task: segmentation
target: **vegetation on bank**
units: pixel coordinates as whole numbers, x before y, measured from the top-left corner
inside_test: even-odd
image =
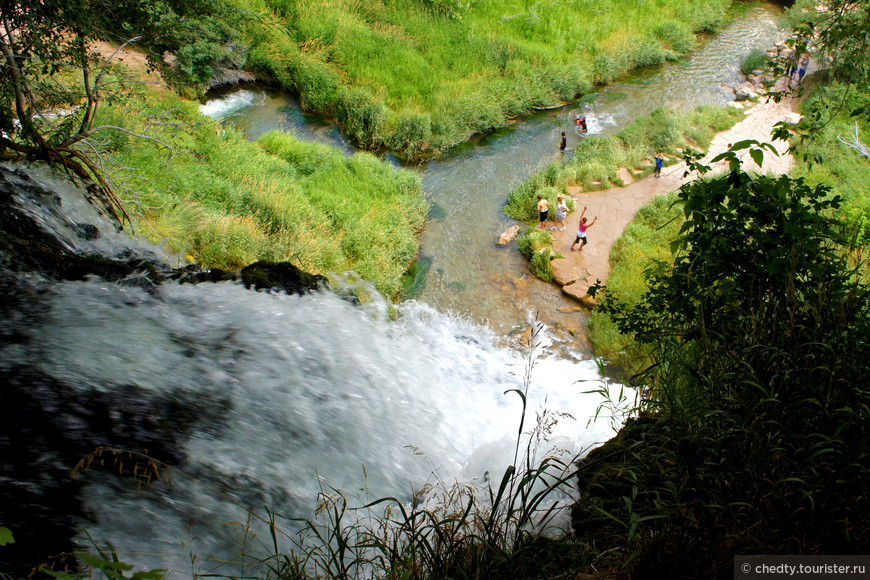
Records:
[[[813,131],[812,138],[793,138],[797,164],[791,175],[805,178],[808,183],[814,184],[823,183],[831,187],[833,193],[841,196],[845,202],[844,212],[860,214],[865,222],[870,218],[870,162],[851,146],[856,140],[862,143],[870,143],[870,122],[863,118],[849,114],[854,110],[870,106],[870,90],[837,82],[813,87],[801,105],[801,111],[805,117],[821,122],[821,126]],[[819,79],[808,79],[812,82]]]
[[[806,80],[811,89],[800,105],[805,118],[796,128],[791,142],[797,163],[790,178],[751,177],[735,172],[710,181],[698,181],[644,209],[613,247],[611,273],[603,293],[603,307],[592,314],[589,329],[597,353],[612,361],[611,372],[644,387],[644,398],[618,437],[588,455],[581,473],[582,501],[575,515],[575,530],[603,552],[610,550],[609,567],[655,575],[730,577],[734,553],[865,553],[870,547],[870,520],[866,492],[868,484],[870,373],[867,358],[870,336],[866,254],[870,168],[867,84],[841,82],[856,72],[835,62],[832,67]],[[861,2],[856,13],[861,35],[869,32],[859,24],[870,6]]]
[[[670,261],[670,244],[677,236],[683,223],[682,209],[676,204],[676,194],[656,196],[652,202],[640,209],[635,217],[612,246],[609,260],[611,268],[607,280],[607,295],[618,296],[625,304],[636,304],[647,289],[647,276]],[[633,335],[621,332],[606,310],[596,309],[589,313],[588,333],[596,356],[607,362],[608,374],[628,383],[636,382],[633,378],[650,362],[646,348],[635,341]]]
[[[402,0],[394,2],[350,3],[267,0],[266,4],[277,19],[275,26],[259,27],[251,41],[248,66],[271,74],[286,88],[298,94],[303,107],[336,117],[348,133],[365,147],[387,147],[406,157],[433,156],[477,133],[504,126],[509,118],[528,112],[529,108],[550,106],[576,98],[597,82],[608,82],[633,69],[656,65],[689,52],[695,45],[695,33],[711,31],[723,23],[729,2],[717,0],[640,3],[619,0],[598,6],[571,2],[550,3],[484,0]]]
[[[111,142],[113,174],[125,176],[117,183],[136,230],[191,261],[212,268],[238,270],[256,260],[289,261],[311,274],[327,275],[332,271],[354,270],[389,297],[399,294],[402,276],[416,258],[419,232],[424,223],[427,209],[418,175],[390,167],[366,152],[347,157],[335,149],[320,144],[303,142],[286,133],[271,132],[252,144],[238,131],[221,128],[216,122],[200,117],[196,104],[169,94],[144,96],[140,106],[171,113],[173,124],[154,127],[148,134],[172,149],[171,153],[150,141],[121,137]],[[144,120],[131,115],[131,102],[122,107],[102,109],[111,125],[133,128]]]
[[[637,419],[630,422],[617,439],[589,455],[581,480],[585,498],[575,516],[577,534],[585,534],[602,549],[619,545],[618,565],[652,574],[711,576],[730,574],[735,553],[864,553],[870,546],[870,504],[864,491],[870,483],[870,405],[870,304],[863,251],[853,228],[838,219],[842,201],[823,186],[810,187],[800,179],[761,177],[734,172],[684,186],[676,196],[684,221],[671,241],[672,258],[647,265],[643,293],[630,302],[608,285],[603,308],[621,332],[643,350],[644,363],[635,380],[645,388]]]

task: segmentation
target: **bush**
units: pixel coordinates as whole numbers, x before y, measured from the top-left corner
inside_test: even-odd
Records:
[[[337,119],[343,126],[346,132],[365,143],[376,144],[382,135],[387,116],[387,110],[382,102],[377,102],[368,89],[354,88],[344,92],[338,102],[336,113]]]
[[[417,151],[424,151],[430,148],[431,132],[430,116],[424,113],[407,111],[402,111],[396,120],[394,129],[390,138],[390,147],[398,153],[405,156],[411,156]]]
[[[870,499],[863,491],[870,482],[870,357],[870,297],[863,267],[838,222],[826,216],[837,215],[841,200],[824,187],[812,187],[786,176],[777,178],[732,174],[683,186],[678,195],[686,221],[673,243],[673,262],[648,271],[648,288],[635,304],[608,299],[604,307],[621,331],[646,348],[651,361],[637,378],[647,394],[639,406],[637,419],[628,423],[619,438],[597,456],[590,454],[583,502],[577,513],[575,533],[592,533],[602,549],[617,549],[629,571],[642,570],[644,574],[713,577],[731,574],[734,552],[823,553],[838,549],[860,554],[870,548]]]
[[[689,25],[685,23],[672,20],[669,20],[655,25],[652,31],[656,38],[676,53],[685,54],[695,49],[697,41]]]
[[[771,62],[771,59],[765,51],[755,48],[743,60],[741,66],[741,72],[745,75],[751,74],[753,70],[759,69],[763,70],[767,69]]]
[[[549,231],[541,230],[535,227],[530,227],[517,237],[518,248],[523,255],[530,259],[531,263],[530,269],[533,275],[545,281],[552,281],[553,277],[550,262],[554,254],[552,245],[553,239]]]

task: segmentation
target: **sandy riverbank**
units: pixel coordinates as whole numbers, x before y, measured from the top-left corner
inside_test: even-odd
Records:
[[[568,188],[576,203],[577,210],[568,215],[565,231],[553,231],[554,249],[565,257],[551,261],[555,280],[564,293],[589,305],[588,288],[598,280],[605,282],[610,270],[609,257],[612,245],[635,216],[639,208],[647,204],[654,196],[674,191],[686,182],[696,178],[697,173],[684,177],[686,166],[684,161],[664,168],[660,178],[649,176],[622,187],[586,193],[574,188]],[[745,118],[728,130],[716,135],[710,145],[709,152],[701,162],[709,165],[709,160],[726,150],[729,144],[748,139],[771,143],[771,132],[775,124],[781,121],[796,120],[792,99],[785,99],[779,103],[771,101],[758,103],[748,110]],[[741,154],[745,170],[777,175],[787,173],[793,165],[793,159],[787,152],[788,144],[781,141],[773,143],[780,156],[775,156],[766,151],[763,165],[760,169],[750,158],[746,149]],[[582,252],[570,250],[577,228],[583,207],[588,207],[586,215],[590,222],[597,215],[597,223],[588,232],[588,243]],[[713,175],[726,171],[726,167],[720,162],[713,169]],[[622,171],[623,175],[630,179],[628,172]]]

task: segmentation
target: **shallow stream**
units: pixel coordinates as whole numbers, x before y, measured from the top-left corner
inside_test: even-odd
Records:
[[[576,103],[532,115],[490,135],[480,136],[445,157],[408,167],[420,172],[425,193],[435,207],[421,238],[420,259],[430,267],[427,282],[419,299],[443,312],[452,312],[485,324],[502,334],[525,325],[530,316],[536,316],[555,331],[583,329],[575,311],[576,303],[528,274],[527,262],[513,244],[504,248],[495,245],[500,233],[515,223],[501,212],[510,191],[551,162],[561,159],[558,147],[561,131],[569,134],[567,157],[582,137],[572,121],[581,114],[591,118],[587,136],[615,134],[638,117],[662,106],[685,110],[704,103],[724,105],[729,100],[722,87],[734,87],[744,81],[739,69],[744,57],[754,48],[767,49],[783,36],[778,27],[778,8],[768,5],[755,5],[747,9],[724,30],[704,42],[694,54],[680,61],[634,75],[628,80],[610,85]],[[349,154],[354,150],[337,126],[301,112],[295,99],[283,93],[254,86],[215,95],[203,107],[203,112],[243,131],[252,139],[272,129],[289,130],[301,138],[335,145]],[[570,335],[559,333],[564,340],[571,341]]]

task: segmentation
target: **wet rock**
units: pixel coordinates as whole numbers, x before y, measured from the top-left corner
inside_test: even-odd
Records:
[[[735,93],[735,97],[737,101],[743,101],[757,99],[758,96],[754,89],[754,84],[747,82],[742,85],[736,89]]]
[[[92,241],[98,239],[101,235],[97,227],[92,224],[75,224],[75,228],[77,232],[79,238],[86,241]]]
[[[580,272],[576,271],[575,267],[570,260],[559,258],[551,261],[551,269],[554,282],[562,286],[572,283],[585,274],[585,272]]]
[[[247,288],[253,287],[258,290],[279,289],[283,290],[290,294],[304,294],[312,290],[317,289],[319,285],[328,283],[325,277],[306,273],[287,261],[278,263],[259,261],[242,269],[240,273],[242,280]]]
[[[14,577],[26,577],[32,567],[55,555],[72,550],[75,530],[87,520],[79,496],[83,476],[70,477],[80,460],[102,447],[138,451],[147,450],[148,456],[171,465],[178,465],[184,462],[184,441],[194,428],[218,429],[229,406],[228,399],[203,398],[197,401],[191,393],[179,393],[157,396],[133,385],[88,385],[67,383],[34,369],[17,366],[0,371],[0,455],[4,460],[0,466],[0,479],[3,483],[0,513],[5,524],[14,524],[15,552],[0,552],[0,568]],[[95,461],[90,468],[116,474],[121,467],[114,460],[117,456],[107,452],[102,455],[105,464]],[[145,467],[146,459],[124,456],[124,473],[130,478],[134,464],[140,471]]]
[[[498,245],[505,245],[511,242],[516,236],[521,229],[521,225],[514,225],[506,230],[499,236]]]
[[[598,304],[597,300],[588,294],[588,292],[590,285],[587,280],[579,280],[567,285],[562,288],[563,293],[575,299],[586,308],[593,308],[599,305]]]
[[[236,281],[240,278],[239,274],[218,269],[205,269],[198,265],[189,265],[175,269],[167,278],[175,280],[181,283],[196,283],[210,282],[214,283],[226,281]]]

